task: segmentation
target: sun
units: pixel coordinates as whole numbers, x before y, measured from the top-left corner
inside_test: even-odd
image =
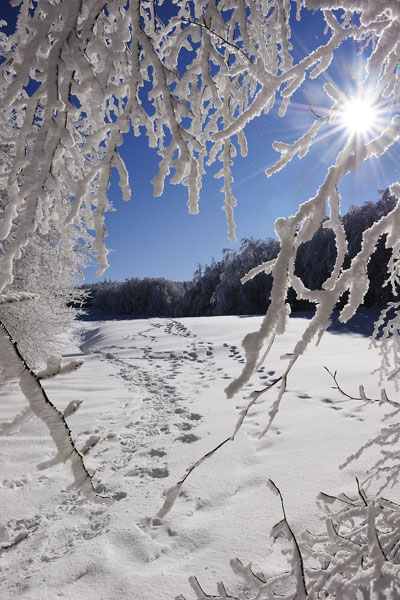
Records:
[[[358,95],[349,99],[343,106],[341,110],[340,119],[342,124],[350,134],[357,135],[368,134],[373,130],[377,123],[378,118],[378,114],[373,102],[364,96]]]

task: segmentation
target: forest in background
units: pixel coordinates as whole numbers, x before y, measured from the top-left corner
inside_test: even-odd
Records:
[[[248,271],[260,264],[276,258],[279,252],[279,242],[274,239],[256,240],[252,238],[242,240],[239,251],[224,248],[222,260],[217,261],[213,258],[208,266],[199,265],[190,282],[177,282],[161,278],[131,278],[121,282],[107,280],[96,283],[84,284],[80,287],[88,293],[85,306],[121,314],[129,314],[137,316],[164,316],[173,317],[260,314],[267,310],[272,284],[272,275],[261,273],[242,286],[241,279]],[[335,263],[337,253],[334,232],[322,225],[310,241],[301,245],[296,258],[295,272],[310,290],[320,289],[331,273]],[[360,251],[363,232],[394,208],[397,199],[386,190],[381,192],[381,199],[376,202],[368,201],[360,206],[352,205],[349,210],[342,218],[348,249],[343,269],[349,268],[352,258]],[[388,273],[388,263],[393,251],[385,247],[386,234],[379,241],[368,265],[369,288],[364,300],[364,306],[383,306],[394,299],[392,288],[386,284]],[[306,300],[298,300],[294,291],[290,288],[287,300],[293,311],[308,310],[311,306]]]

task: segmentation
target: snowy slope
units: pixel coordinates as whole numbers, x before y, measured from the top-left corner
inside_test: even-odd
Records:
[[[190,475],[175,505],[163,521],[157,518],[165,490],[180,480],[190,465],[231,435],[248,393],[271,382],[283,370],[280,356],[290,351],[305,325],[304,319],[291,319],[288,334],[278,340],[272,352],[242,396],[227,401],[223,390],[244,364],[240,344],[242,337],[259,326],[260,317],[211,317],[207,318],[79,321],[65,339],[65,356],[84,358],[85,363],[77,373],[45,382],[48,394],[62,411],[73,398],[84,400],[79,411],[67,419],[79,448],[87,447],[86,462],[102,482],[99,489],[112,495],[116,501],[111,506],[76,502],[76,491],[68,488],[72,480],[68,464],[40,471],[35,467],[55,454],[51,439],[41,423],[34,418],[13,435],[1,436],[0,499],[0,543],[4,546],[18,534],[27,535],[19,544],[0,552],[0,598],[112,600],[123,598],[142,600],[172,599],[180,593],[192,599],[187,577],[196,574],[209,594],[216,591],[216,582],[222,579],[236,586],[228,561],[236,555],[245,562],[252,560],[256,569],[272,572],[284,558],[271,551],[270,529],[281,516],[279,503],[265,485],[271,477],[283,492],[290,524],[298,534],[306,527],[317,530],[319,526],[315,498],[319,491],[354,493],[356,476],[362,477],[374,457],[369,454],[343,471],[337,466],[378,430],[384,409],[374,405],[361,407],[355,402],[343,404],[323,366],[336,370],[342,386],[354,394],[361,382],[369,395],[379,396],[376,378],[369,374],[376,365],[376,350],[368,350],[368,339],[353,333],[329,333],[294,366],[278,416],[266,437],[258,439],[277,391],[271,390],[253,407],[235,441],[229,442]],[[26,405],[16,387],[2,390],[0,422],[11,421]]]

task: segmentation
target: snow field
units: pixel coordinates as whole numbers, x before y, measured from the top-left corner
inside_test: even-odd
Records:
[[[209,594],[216,591],[216,582],[223,579],[233,592],[236,584],[228,562],[236,556],[244,562],[253,561],[255,569],[273,573],[284,559],[269,540],[270,529],[281,517],[279,502],[266,486],[270,477],[282,491],[290,524],[298,534],[306,527],[315,530],[319,527],[316,497],[319,491],[355,494],[355,476],[362,478],[374,457],[373,452],[341,471],[337,466],[378,430],[384,408],[372,405],[361,408],[356,402],[340,403],[341,398],[323,366],[336,370],[342,387],[353,394],[363,382],[368,396],[379,397],[376,377],[369,374],[376,365],[376,350],[368,350],[368,340],[360,335],[327,333],[318,347],[313,347],[294,367],[277,417],[267,435],[260,440],[276,390],[272,389],[253,406],[234,442],[229,442],[190,474],[171,512],[162,521],[156,517],[166,490],[182,478],[187,468],[233,433],[239,410],[246,406],[249,393],[271,383],[284,369],[280,356],[290,351],[305,325],[305,319],[291,319],[287,335],[280,339],[243,393],[228,401],[223,390],[243,365],[241,337],[259,326],[261,317],[229,317],[79,321],[65,339],[66,358],[84,358],[85,362],[77,373],[44,382],[49,396],[62,411],[73,398],[84,400],[79,410],[67,419],[78,447],[84,451],[87,466],[96,471],[100,491],[115,497],[112,506],[77,502],[76,490],[67,489],[72,480],[68,464],[40,471],[35,466],[51,458],[55,451],[48,433],[36,418],[28,422],[15,434],[0,437],[2,460],[0,475],[0,544],[4,547],[20,533],[30,534],[16,545],[0,552],[0,598],[98,600],[173,598],[180,593],[192,598],[187,578],[195,574]],[[5,388],[0,409],[0,422],[10,422],[26,405],[16,388]]]

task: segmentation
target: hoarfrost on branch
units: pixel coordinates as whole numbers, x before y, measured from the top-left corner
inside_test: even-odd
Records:
[[[308,78],[317,79],[326,71],[343,40],[351,39],[369,53],[364,84],[376,104],[398,100],[399,86],[398,70],[400,15],[398,2],[339,0],[287,0],[170,2],[139,0],[88,0],[50,1],[31,8],[30,0],[22,0],[15,34],[0,39],[4,60],[1,66],[2,118],[13,127],[3,142],[14,149],[6,183],[8,199],[1,221],[1,239],[9,240],[0,259],[0,293],[12,283],[14,263],[34,230],[47,231],[53,225],[65,241],[71,238],[71,231],[96,231],[91,243],[101,274],[107,267],[104,216],[110,206],[107,194],[112,168],[117,168],[124,200],[130,197],[129,177],[118,149],[129,129],[137,136],[145,132],[150,146],[157,149],[160,159],[158,173],[153,180],[155,195],[162,195],[166,179],[187,186],[189,212],[197,213],[202,179],[208,166],[217,161],[221,163],[220,171],[229,238],[235,240],[232,164],[237,152],[247,153],[245,126],[255,118],[270,111],[278,102],[280,115],[284,117],[292,97]],[[292,285],[298,296],[316,304],[316,314],[294,352],[298,356],[312,339],[321,335],[330,322],[330,313],[341,295],[349,291],[349,300],[340,317],[345,322],[361,303],[367,287],[366,264],[378,238],[387,234],[386,246],[396,248],[398,208],[364,236],[363,248],[347,271],[342,270],[346,241],[340,219],[340,196],[337,189],[342,177],[372,156],[381,156],[397,141],[400,134],[400,118],[395,116],[385,129],[367,142],[349,137],[315,196],[300,206],[296,215],[275,222],[282,249],[277,259],[264,267],[274,275],[271,305],[261,329],[244,340],[248,361],[242,375],[227,388],[228,396],[236,393],[252,374],[260,358],[265,340],[284,332],[287,315],[285,301],[288,288]],[[297,247],[311,238],[327,215],[325,225],[335,233],[338,261],[321,291],[311,291],[293,274]],[[324,85],[332,109],[291,145],[277,142],[273,145],[282,157],[266,172],[269,176],[286,165],[297,154],[305,157],[316,135],[335,118],[346,99],[343,92],[332,83]],[[322,10],[328,40],[295,64],[291,39],[291,16],[300,20],[307,9]],[[391,281],[396,280],[397,261],[392,261]],[[399,195],[399,184],[393,183],[392,193]]]
[[[77,250],[96,255],[100,274],[108,267],[104,215],[111,207],[107,195],[112,168],[118,169],[123,199],[131,197],[128,173],[118,150],[130,129],[135,136],[146,135],[150,147],[157,149],[160,161],[153,183],[155,195],[161,195],[166,181],[188,187],[188,211],[198,213],[200,190],[207,167],[218,161],[221,167],[216,177],[221,178],[229,239],[235,240],[232,164],[237,153],[247,154],[245,126],[277,105],[283,119],[294,95],[308,79],[319,79],[329,67],[342,42],[352,39],[367,56],[364,87],[375,106],[399,102],[400,4],[397,0],[179,0],[49,0],[32,4],[31,0],[12,0],[12,6],[21,6],[15,34],[0,33],[0,137],[0,152],[6,154],[7,169],[0,169],[0,291],[2,308],[33,298],[37,290],[13,288],[16,266],[36,234],[46,236],[76,268],[73,257]],[[290,286],[300,298],[316,304],[315,314],[288,359],[281,390],[292,365],[313,339],[320,339],[340,298],[349,294],[339,318],[346,322],[361,304],[368,287],[367,264],[380,238],[385,237],[386,247],[393,250],[387,284],[398,288],[400,203],[364,233],[361,249],[344,270],[347,243],[340,215],[340,180],[370,158],[383,156],[400,138],[400,117],[395,115],[383,129],[366,142],[359,136],[349,136],[314,196],[301,204],[295,215],[277,220],[275,225],[280,244],[279,256],[248,273],[243,282],[263,271],[274,275],[270,307],[259,331],[249,335],[242,341],[248,360],[240,377],[226,388],[229,396],[234,395],[247,382],[265,354],[264,346],[285,331],[288,312],[286,298]],[[338,520],[350,524],[345,538],[333,518],[327,523],[327,536],[307,543],[312,555],[329,557],[313,580],[308,580],[308,597],[339,597],[343,590],[373,591],[389,589],[398,578],[398,508],[381,499],[370,502],[360,488],[358,499],[333,498],[333,502],[345,503]],[[72,459],[75,481],[95,496],[90,474],[71,441],[65,417],[78,406],[68,406],[64,416],[46,399],[37,376],[26,365],[6,327],[1,323],[3,378],[14,370],[31,405],[1,432],[14,430],[34,412],[48,424],[58,450],[54,461]],[[296,250],[316,233],[321,224],[334,232],[337,262],[320,290],[309,289],[295,273]],[[268,177],[286,166],[295,156],[304,157],[319,134],[336,119],[348,98],[333,82],[323,85],[331,108],[293,143],[274,142],[280,158],[266,173]],[[301,20],[305,10],[322,10],[328,39],[296,63],[291,40],[291,17]],[[383,313],[375,328],[382,337],[383,373],[395,378],[399,371],[399,304],[392,304]],[[286,598],[307,596],[302,551],[284,515],[285,530],[293,546],[293,571],[296,575],[296,590]],[[254,575],[250,568],[234,561],[233,568],[253,584],[255,598],[267,597],[275,582]],[[41,375],[52,376],[64,369],[54,356]],[[390,193],[400,199],[400,182],[388,182]],[[348,564],[355,556],[362,569],[354,577]],[[198,598],[208,597],[194,578],[191,583]],[[216,598],[228,598],[224,585],[220,584]],[[174,499],[177,487],[166,500],[169,505]],[[278,410],[282,390],[272,410]],[[355,530],[353,516],[361,522]],[[334,554],[339,543],[344,552]]]

